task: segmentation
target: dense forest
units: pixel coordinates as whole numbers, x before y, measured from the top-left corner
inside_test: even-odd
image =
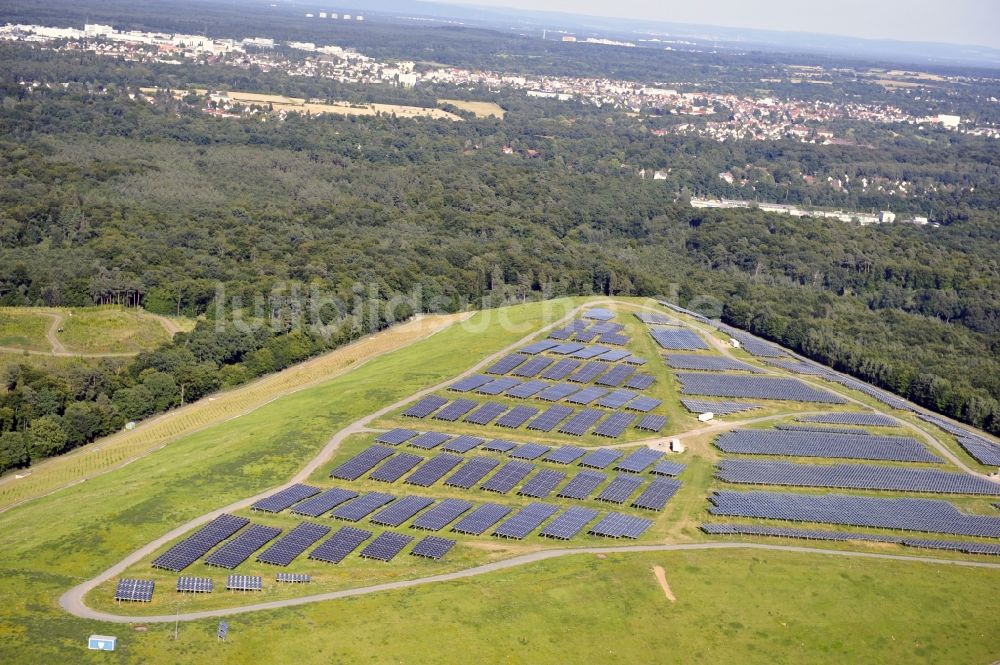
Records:
[[[939,133],[917,140],[901,135],[882,136],[878,149],[777,142],[721,144],[695,137],[655,136],[645,119],[615,111],[503,93],[491,96],[507,109],[507,118],[443,122],[387,116],[306,118],[293,114],[282,122],[209,117],[195,105],[164,96],[152,105],[135,95],[138,86],[219,86],[337,99],[369,95],[431,106],[439,93],[454,97],[471,91],[377,89],[214,66],[163,67],[3,45],[0,60],[10,64],[0,75],[0,303],[7,305],[84,305],[125,300],[154,312],[204,317],[195,330],[138,359],[63,372],[21,366],[8,372],[0,404],[0,470],[75,447],[137,419],[302,360],[419,310],[448,310],[572,294],[668,296],[684,305],[723,303],[709,313],[966,422],[1000,434],[1000,228],[997,150],[984,139]],[[801,173],[906,178],[933,186],[912,206],[945,222],[940,229],[890,225],[875,227],[771,215],[756,210],[698,211],[686,203],[692,193],[739,195],[717,173],[734,169],[752,172],[762,198],[877,208],[889,201],[806,187]],[[403,311],[384,311],[392,297],[416,294]],[[301,307],[302,294],[321,293],[323,307]],[[663,169],[665,181],[640,177],[643,169]],[[376,315],[358,311],[359,289]]]

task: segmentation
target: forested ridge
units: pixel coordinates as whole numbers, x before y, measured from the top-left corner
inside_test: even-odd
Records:
[[[0,468],[10,468],[84,443],[123,424],[304,359],[387,324],[388,312],[370,318],[352,309],[360,284],[381,302],[421,286],[413,309],[449,309],[573,294],[668,296],[685,305],[714,300],[723,319],[966,422],[1000,434],[1000,274],[995,153],[979,140],[941,135],[919,145],[891,138],[882,151],[865,150],[868,174],[902,169],[933,180],[946,171],[976,190],[968,195],[943,190],[914,204],[948,212],[941,229],[894,225],[864,228],[839,222],[768,215],[757,210],[699,211],[686,204],[692,192],[727,194],[718,171],[747,163],[767,164],[772,172],[856,166],[862,149],[790,144],[723,145],[691,137],[654,137],[646,124],[624,113],[499,94],[507,119],[446,122],[379,117],[289,117],[283,121],[219,119],[164,94],[154,105],[135,96],[138,85],[209,86],[234,74],[224,67],[175,67],[168,72],[91,56],[46,54],[20,47],[4,47],[0,59],[12,64],[0,77],[0,303],[7,305],[88,305],[128,297],[152,312],[205,317],[195,331],[135,360],[61,372],[22,367],[9,371],[0,400]],[[314,290],[343,305],[327,304],[303,327],[291,312],[296,294]],[[286,92],[327,83],[268,75],[253,89]],[[811,195],[794,178],[777,177],[787,201]],[[327,97],[361,95],[362,90],[331,84]],[[268,321],[249,330],[231,323],[234,315]],[[663,169],[666,181],[640,177],[643,169]],[[239,87],[251,86],[254,72],[242,72]],[[53,84],[29,88],[25,80]]]

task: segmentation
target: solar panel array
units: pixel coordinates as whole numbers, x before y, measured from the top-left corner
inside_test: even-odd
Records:
[[[512,370],[528,360],[529,356],[521,354],[515,353],[506,356],[495,363],[485,370],[486,374],[500,375],[504,375],[512,371]]]
[[[586,454],[586,449],[573,446],[558,446],[549,451],[542,460],[561,464],[570,464]]]
[[[427,450],[430,450],[451,439],[450,435],[439,432],[425,432],[410,440],[408,444],[409,446]]]
[[[419,418],[424,418],[445,404],[449,400],[435,395],[430,395],[421,399],[415,404],[403,412],[403,416]]]
[[[231,569],[236,567],[248,559],[251,555],[280,534],[282,530],[278,528],[256,524],[252,524],[235,538],[229,541],[213,552],[205,560],[205,564]]]
[[[472,508],[472,503],[459,499],[445,499],[417,517],[411,525],[411,528],[439,531]]]
[[[624,387],[636,390],[644,390],[649,388],[655,382],[655,378],[651,375],[647,374],[634,374],[629,380],[625,382]]]
[[[519,353],[531,355],[535,355],[559,345],[558,342],[550,340],[542,340],[530,344],[520,349]]]
[[[444,481],[444,485],[468,489],[480,481],[489,473],[499,465],[499,462],[490,458],[480,457],[475,457],[470,459],[457,471],[454,474]]]
[[[897,427],[899,422],[887,415],[874,413],[864,413],[842,412],[836,413],[817,414],[797,417],[796,420],[802,422],[825,423],[850,425],[869,426]]]
[[[126,578],[122,578],[117,581],[114,599],[118,601],[151,602],[155,584],[153,580],[149,580]]]
[[[690,354],[664,354],[664,359],[667,365],[674,369],[716,371],[745,371],[753,373],[760,373],[764,371],[741,361],[722,356]]]
[[[553,402],[574,394],[581,389],[577,386],[567,384],[558,383],[550,386],[536,395],[537,399]]]
[[[653,432],[657,432],[661,431],[668,421],[666,416],[652,414],[648,414],[641,417],[641,418],[634,428],[641,430]]]
[[[670,479],[658,479],[651,482],[649,486],[638,496],[632,504],[632,506],[656,511],[662,510],[680,487],[681,483],[679,481]]]
[[[392,457],[370,475],[371,479],[379,481],[392,483],[398,480],[424,460],[423,456],[407,453],[401,453]]]
[[[249,523],[249,519],[223,514],[214,519],[191,536],[181,541],[153,560],[152,566],[178,572],[187,567],[206,554],[209,550],[241,529]]]
[[[612,387],[619,387],[629,378],[635,373],[636,369],[634,366],[624,365],[616,365],[609,371],[595,381],[595,384]]]
[[[445,453],[440,453],[426,462],[405,480],[405,483],[423,487],[427,487],[436,482],[449,472],[456,466],[463,461],[462,457],[456,455]]]
[[[717,491],[709,498],[713,505],[710,509],[710,514],[806,522],[812,522],[972,536],[1000,538],[1000,517],[963,514],[952,504],[936,499],[887,499],[840,495],[815,496],[811,495],[767,492],[747,492]]]
[[[583,471],[576,474],[570,481],[557,495],[559,497],[580,500],[586,499],[607,477],[604,473],[588,471]]]
[[[543,381],[534,379],[525,382],[507,391],[506,396],[521,399],[532,397],[551,385]]]
[[[667,461],[660,461],[654,465],[651,471],[652,474],[666,476],[677,476],[681,474],[686,467],[686,464]]]
[[[564,358],[549,367],[541,373],[540,378],[552,380],[561,380],[580,366],[580,361],[568,358]]]
[[[438,560],[444,557],[456,543],[456,541],[435,536],[426,536],[415,545],[409,554],[413,555]]]
[[[311,582],[311,578],[309,574],[295,573],[276,573],[276,582],[283,583],[307,583]]]
[[[611,512],[606,515],[590,529],[589,534],[614,538],[624,537],[634,539],[640,537],[652,524],[652,520]]]
[[[596,518],[598,514],[598,510],[576,507],[571,507],[555,518],[538,535],[563,540],[567,540],[578,534],[585,526]]]
[[[867,435],[868,431],[862,428],[852,427],[833,427],[825,425],[800,425],[779,423],[775,425],[773,429],[789,431],[793,431],[827,433],[854,434]]]
[[[731,414],[761,408],[761,405],[750,403],[726,401],[713,401],[681,398],[681,402],[687,410],[693,413],[705,413],[710,412],[718,416],[730,415]]]
[[[595,435],[613,438],[619,437],[637,417],[631,414],[616,412],[607,417],[593,432]]]
[[[594,360],[586,363],[576,372],[568,377],[568,381],[576,383],[589,383],[608,370],[608,365],[599,361]]]
[[[534,498],[544,498],[550,494],[560,482],[566,478],[566,474],[551,470],[541,470],[530,479],[525,484],[518,492],[519,495]]]
[[[604,489],[595,499],[613,503],[621,504],[625,503],[632,494],[643,482],[642,477],[622,474],[618,474]]]
[[[870,460],[937,463],[942,460],[931,453],[917,440],[909,437],[866,435],[824,434],[776,430],[735,430],[721,434],[713,443],[724,452],[753,454],[811,457],[863,459]]]
[[[1000,485],[984,478],[963,473],[954,473],[931,469],[914,469],[899,467],[848,464],[828,465],[810,465],[785,462],[736,459],[726,459],[719,464],[716,477],[720,480],[734,483],[847,489],[887,490],[1000,496]]]
[[[622,456],[621,452],[616,450],[600,448],[589,452],[579,463],[580,466],[601,469],[605,468]]]
[[[632,452],[624,459],[615,466],[615,469],[635,473],[640,473],[663,456],[663,453],[644,447],[642,447]]]
[[[482,446],[482,451],[497,452],[505,452],[518,448],[517,444],[512,442],[500,439],[493,439]]]
[[[494,377],[482,374],[478,374],[460,379],[449,386],[449,389],[457,392],[467,392],[478,388],[492,381]]]
[[[378,445],[373,445],[332,470],[330,476],[342,480],[356,480],[379,463],[393,454],[393,449]]]
[[[256,559],[261,562],[280,566],[287,566],[297,557],[309,547],[327,534],[331,530],[327,526],[306,522],[302,522],[261,553]]]
[[[353,527],[345,526],[340,529],[310,553],[308,558],[334,564],[340,563],[363,542],[372,536],[371,532]]]
[[[433,503],[433,499],[416,496],[406,496],[390,504],[371,517],[370,522],[384,526],[397,527]]]
[[[381,434],[375,438],[375,442],[394,446],[401,444],[417,435],[416,431],[407,429],[397,428]]]
[[[479,405],[474,400],[462,399],[456,399],[446,406],[433,416],[434,419],[450,422],[454,422]]]
[[[607,321],[613,319],[615,315],[612,311],[602,308],[593,308],[585,311],[582,315],[583,318],[601,321]]]
[[[602,407],[616,409],[623,406],[639,395],[636,392],[624,389],[618,389],[596,400],[595,404]]]
[[[691,330],[686,328],[658,328],[656,329],[650,329],[650,334],[661,348],[671,350],[690,350],[709,349],[708,345],[698,334]]]
[[[637,312],[633,314],[638,320],[647,325],[682,325],[676,320],[670,318],[663,314],[644,312]]]
[[[452,531],[473,535],[480,535],[510,513],[512,509],[508,507],[496,504],[483,504],[461,519],[452,527]]]
[[[466,417],[464,422],[481,425],[487,425],[506,411],[508,407],[502,403],[492,402],[486,402]]]
[[[484,483],[481,486],[482,489],[499,493],[504,494],[508,492],[531,472],[534,467],[529,463],[517,461],[509,461],[501,467],[499,471]]]
[[[291,512],[297,514],[313,517],[317,517],[331,510],[338,505],[356,497],[357,492],[340,488],[333,488],[295,506]]]
[[[524,538],[532,531],[537,528],[547,519],[558,511],[558,506],[542,503],[531,503],[520,510],[513,516],[505,521],[493,532],[493,536],[520,540]]]
[[[483,439],[466,435],[461,435],[443,445],[441,450],[449,452],[465,453],[484,443]]]
[[[537,356],[529,360],[513,370],[511,373],[512,376],[516,376],[529,378],[535,376],[554,362],[554,360],[550,358],[542,356]]]
[[[510,411],[502,416],[496,421],[496,425],[502,427],[515,428],[519,427],[539,412],[538,408],[528,406],[520,405],[515,407]]]
[[[319,493],[319,488],[301,484],[295,484],[270,496],[260,500],[251,505],[251,510],[256,510],[275,513],[281,512],[299,501]]]
[[[410,536],[391,532],[383,532],[364,548],[360,553],[361,557],[374,559],[388,562],[395,557],[395,556],[414,539]]]
[[[625,407],[627,409],[646,413],[658,407],[662,402],[661,400],[645,396],[640,396],[628,403]]]
[[[593,409],[585,409],[578,412],[566,421],[558,430],[561,433],[577,436],[582,436],[604,416],[604,412]]]
[[[511,377],[501,377],[493,380],[476,389],[478,393],[486,395],[498,395],[515,387],[521,384],[521,380]]]
[[[389,503],[395,499],[394,495],[375,492],[370,492],[338,507],[331,514],[331,516],[353,522],[359,521],[377,509]]]
[[[578,392],[567,398],[566,401],[573,404],[585,405],[590,403],[599,398],[604,396],[610,392],[604,388],[594,387],[589,387]]]
[[[245,575],[229,575],[227,578],[227,590],[258,591],[262,591],[262,578],[259,576]]]
[[[527,426],[528,429],[539,431],[548,432],[555,428],[558,424],[573,412],[572,408],[561,405],[553,405],[530,422]]]
[[[214,583],[211,578],[182,576],[177,579],[176,591],[181,592],[204,593],[212,593],[214,590]]]
[[[511,451],[509,455],[513,458],[528,460],[534,460],[551,450],[549,446],[537,443],[527,443]]]
[[[714,396],[811,402],[840,404],[847,402],[842,397],[825,390],[814,388],[796,379],[764,376],[729,375],[725,374],[680,373],[676,375],[683,385],[681,390],[682,394],[707,395]]]

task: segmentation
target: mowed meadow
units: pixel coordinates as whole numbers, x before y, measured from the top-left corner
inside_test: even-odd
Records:
[[[215,639],[216,619],[182,623],[174,640],[174,624],[111,624],[74,618],[57,606],[60,594],[170,529],[212,509],[282,483],[316,454],[336,431],[358,418],[454,375],[569,312],[584,299],[568,299],[483,312],[406,347],[376,357],[357,368],[176,440],[128,465],[0,514],[0,663],[106,662],[109,655],[87,652],[85,638],[93,633],[119,636],[118,663],[226,662],[379,663],[505,662],[518,663],[610,662],[773,663],[777,662],[886,663],[990,662],[1000,653],[1000,632],[996,632],[998,569],[754,549],[580,555],[558,558],[464,580],[231,617],[229,641]],[[650,570],[661,565],[677,601],[669,602]],[[157,594],[173,595],[172,589],[157,587]]]

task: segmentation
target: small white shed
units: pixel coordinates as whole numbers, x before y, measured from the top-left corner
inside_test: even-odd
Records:
[[[117,638],[114,636],[95,635],[88,636],[88,648],[92,650],[115,651]]]
[[[706,412],[698,415],[698,420],[702,422],[708,422],[714,418],[714,412]]]
[[[676,453],[683,453],[685,450],[685,446],[676,438],[672,438],[669,443],[670,451]]]

